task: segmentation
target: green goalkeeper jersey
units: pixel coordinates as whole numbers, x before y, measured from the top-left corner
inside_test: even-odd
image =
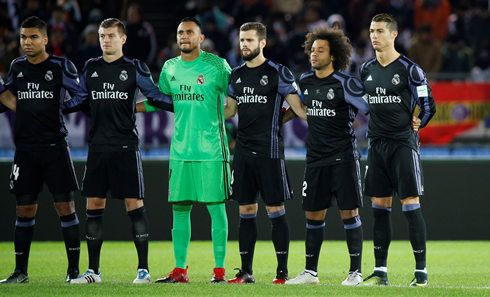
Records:
[[[228,95],[228,80],[232,69],[225,60],[215,55],[201,51],[199,56],[196,60],[189,62],[183,61],[180,56],[167,61],[162,69],[159,81],[159,87],[162,92],[171,96],[173,100],[175,117],[175,128],[171,142],[170,159],[186,161],[229,161],[229,154],[224,119],[223,97]]]

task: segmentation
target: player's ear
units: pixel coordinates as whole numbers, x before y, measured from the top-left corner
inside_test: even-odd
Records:
[[[398,31],[395,31],[391,32],[393,39],[395,39],[398,35]]]
[[[265,48],[266,44],[266,39],[262,39],[261,41],[260,39],[260,45],[261,49]]]
[[[126,44],[125,43],[127,39],[127,35],[123,35],[121,38],[122,40],[122,44]]]
[[[204,41],[205,37],[205,35],[201,33],[199,39],[199,44],[200,44]]]
[[[49,36],[45,35],[43,37],[43,44],[45,47],[48,43],[48,37]]]

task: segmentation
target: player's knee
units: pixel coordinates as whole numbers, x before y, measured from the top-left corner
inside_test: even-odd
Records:
[[[31,205],[17,205],[17,209],[16,213],[17,217],[26,218],[34,218],[37,212],[37,204],[33,204]]]
[[[286,211],[284,208],[281,209],[274,212],[268,212],[268,215],[270,219],[278,218],[285,215]]]
[[[182,202],[177,202],[173,203],[173,211],[183,211],[187,212],[191,211],[192,207],[192,201],[180,201]]]
[[[380,207],[391,208],[392,204],[392,197],[384,197],[380,198],[376,197],[371,197],[371,200],[373,204],[380,206]]]
[[[266,208],[267,212],[270,213],[274,213],[278,211],[283,210],[285,209],[284,202],[279,202],[281,203],[267,205]]]
[[[245,205],[241,205],[239,206],[239,210],[240,214],[250,214],[257,213],[258,211],[258,204],[247,204]]]
[[[359,212],[357,207],[356,209],[350,210],[340,210],[340,212],[342,220],[344,220],[348,219],[353,218],[359,215]]]
[[[403,205],[416,204],[420,204],[420,201],[419,196],[411,196],[400,200],[402,204]]]
[[[75,205],[74,201],[70,201],[72,202],[59,202],[55,203],[55,207],[57,212],[60,217],[69,215],[75,212]]]
[[[144,206],[144,204],[143,199],[135,198],[126,198],[125,200],[126,208],[127,212],[129,212],[140,208]]]

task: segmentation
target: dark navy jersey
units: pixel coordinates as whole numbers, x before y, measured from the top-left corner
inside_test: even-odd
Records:
[[[76,96],[64,104],[64,109],[71,109],[75,106],[89,104],[91,117],[89,139],[89,150],[97,152],[126,151],[134,151],[139,150],[139,135],[135,124],[136,118],[134,113],[139,89],[147,97],[172,104],[170,97],[162,94],[154,84],[147,66],[144,62],[124,56],[110,64],[101,57],[91,59],[87,61],[80,75],[80,87]]]
[[[414,132],[411,126],[412,116],[417,105],[419,106],[420,112],[417,117],[421,119],[421,128],[425,127],[436,111],[436,106],[428,83],[425,74],[421,68],[402,54],[400,57],[387,66],[383,67],[375,58],[363,64],[360,70],[361,80],[363,81],[368,97],[370,115],[368,135],[370,141],[374,141],[380,137],[385,137],[394,139],[414,149],[418,149],[418,133]]]
[[[14,126],[14,141],[17,149],[27,149],[52,146],[58,144],[66,144],[66,139],[68,132],[65,126],[62,114],[62,104],[68,98],[67,94],[74,96],[78,88],[78,81],[77,70],[71,61],[50,54],[46,60],[38,64],[31,64],[25,56],[16,59],[12,62],[6,87],[17,97],[16,116]]]
[[[299,83],[301,97],[307,108],[308,133],[307,140],[307,167],[315,167],[347,162],[360,159],[353,124],[354,120],[359,109],[364,115],[368,113],[369,106],[363,97],[366,93],[360,80],[343,71],[336,71],[324,78],[317,78],[314,70],[303,74],[300,78]]]
[[[228,95],[238,102],[238,120],[237,139],[235,152],[241,154],[263,158],[284,158],[284,146],[283,137],[281,132],[282,124],[282,119],[281,110],[285,97],[290,94],[297,94],[297,86],[291,72],[287,67],[269,60],[267,60],[261,65],[254,68],[249,68],[244,64],[235,68],[230,76],[229,82]]]

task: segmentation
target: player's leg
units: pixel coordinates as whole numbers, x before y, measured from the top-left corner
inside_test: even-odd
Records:
[[[36,158],[36,152],[16,151],[10,177],[10,182],[11,194],[16,195],[17,212],[16,213],[17,217],[14,232],[14,242],[16,267],[14,273],[5,279],[1,280],[0,283],[29,283],[28,272],[28,263],[31,244],[34,232],[35,221],[38,205],[38,194],[42,189],[43,182],[42,171],[39,162],[39,158]]]
[[[211,283],[226,283],[225,272],[225,261],[227,244],[228,232],[228,223],[224,201],[220,203],[207,203],[207,208],[211,217],[212,223],[211,230],[212,228],[212,237],[215,262],[214,274]]]
[[[359,160],[353,161],[331,166],[334,173],[332,182],[333,186],[333,191],[336,198],[340,213],[344,226],[346,234],[346,240],[350,257],[350,268],[347,278],[341,283],[344,285],[358,285],[362,280],[361,262],[362,258],[363,234],[362,223],[359,214],[358,208],[363,205],[362,200],[360,168]]]
[[[286,217],[286,212],[284,204],[285,200],[290,200],[293,196],[284,160],[282,159],[260,159],[254,158],[256,165],[256,174],[260,193],[264,201],[271,223],[271,233],[278,263],[276,271],[276,276],[273,281],[274,284],[283,284],[288,278],[288,267],[289,245],[290,240],[289,227]]]
[[[80,243],[80,238],[79,221],[75,210],[74,193],[73,191],[78,190],[78,184],[69,148],[65,146],[51,149],[44,154],[43,171],[45,182],[53,196],[55,208],[60,218],[68,261],[67,277],[66,281],[69,282],[73,279],[77,278],[79,273]]]
[[[133,239],[138,255],[138,274],[133,283],[151,283],[151,277],[149,273],[148,262],[149,236],[149,226],[146,214],[146,210],[144,206],[143,199],[139,198],[125,198],[126,210],[129,217],[130,217],[132,229]]]
[[[169,165],[169,202],[173,202],[173,218],[172,239],[175,261],[175,268],[165,277],[154,281],[157,283],[188,283],[187,268],[187,260],[188,248],[191,236],[191,222],[190,218],[193,201],[197,201],[197,196],[193,170],[190,162],[170,160]]]
[[[380,140],[370,146],[368,153],[368,160],[365,175],[364,194],[371,197],[372,207],[374,220],[373,229],[373,237],[375,261],[375,266],[373,274],[364,279],[362,285],[388,285],[387,270],[387,263],[388,251],[392,236],[391,208],[392,204],[392,194],[395,188],[390,177],[390,173],[387,163],[386,158],[391,157],[391,151],[387,150],[385,141]]]
[[[399,182],[397,190],[399,197],[407,197],[401,200],[402,206],[402,210],[408,222],[409,237],[413,250],[416,263],[415,272],[415,277],[411,284],[413,286],[427,286],[428,282],[426,266],[426,246],[427,234],[425,221],[421,211],[419,195],[423,195],[423,178],[422,169],[418,152],[405,146],[400,145],[396,153],[396,157],[394,161],[397,165],[396,175]]]
[[[318,271],[318,264],[321,248],[324,238],[325,223],[324,219],[328,208],[332,205],[331,201],[332,197],[328,166],[324,167],[307,167],[305,170],[302,192],[303,201],[302,206],[306,216],[306,228],[305,251],[306,261],[305,270],[296,277],[287,281],[286,284],[319,284]]]
[[[80,243],[80,236],[79,221],[75,209],[74,196],[73,192],[66,194],[53,194],[55,203],[55,207],[61,222],[62,229],[68,261],[67,277],[66,282],[71,282],[72,279],[78,278],[79,274]]]

